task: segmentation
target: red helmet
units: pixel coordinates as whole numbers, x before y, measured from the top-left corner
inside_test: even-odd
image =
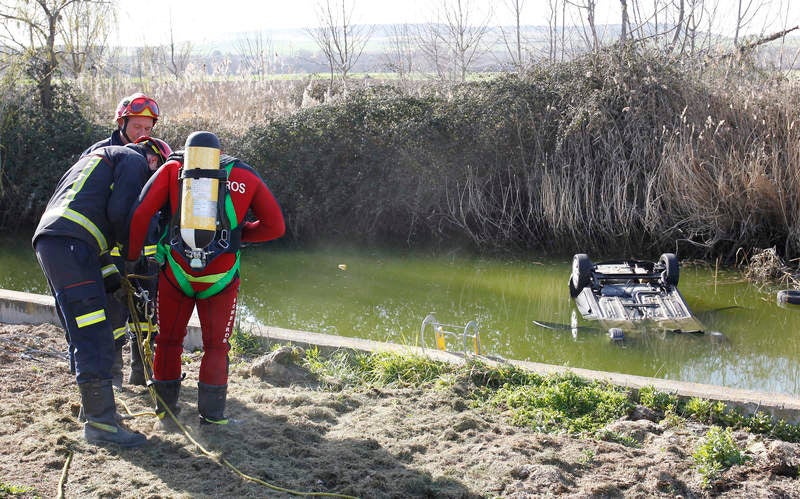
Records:
[[[160,160],[159,164],[163,164],[172,153],[171,147],[164,141],[160,139],[146,136],[144,136],[137,139],[134,143],[144,146],[147,152],[152,152],[159,156]]]
[[[119,102],[116,112],[115,121],[121,118],[133,116],[141,116],[153,118],[153,125],[157,122],[159,115],[159,107],[155,100],[150,98],[144,94],[139,92],[126,97]]]

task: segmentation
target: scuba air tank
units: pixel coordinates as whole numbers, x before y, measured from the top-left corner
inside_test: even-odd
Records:
[[[206,253],[204,249],[214,241],[218,225],[218,204],[220,192],[220,182],[226,182],[226,171],[220,169],[220,144],[217,136],[210,132],[198,131],[189,135],[185,143],[183,168],[181,173],[180,212],[179,224],[180,235],[187,247],[187,254],[190,258],[190,266],[195,269],[203,269],[206,264]]]

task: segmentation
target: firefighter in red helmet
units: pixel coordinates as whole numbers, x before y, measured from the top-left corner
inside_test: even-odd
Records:
[[[86,154],[100,147],[111,145],[124,145],[135,142],[140,137],[152,135],[152,131],[160,116],[159,107],[155,100],[140,92],[138,92],[122,99],[117,106],[114,119],[117,127],[109,138],[104,139],[90,146],[82,155]]]

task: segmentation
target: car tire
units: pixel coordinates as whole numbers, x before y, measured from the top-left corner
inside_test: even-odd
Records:
[[[796,290],[782,290],[777,292],[777,299],[779,304],[783,304],[800,305],[800,291]]]
[[[658,265],[663,266],[664,269],[661,274],[661,280],[664,285],[677,286],[679,281],[679,267],[678,260],[675,254],[671,253],[666,253],[661,255]]]
[[[569,284],[570,294],[574,298],[588,285],[591,283],[593,267],[594,267],[587,254],[577,254],[573,256],[572,271]]]

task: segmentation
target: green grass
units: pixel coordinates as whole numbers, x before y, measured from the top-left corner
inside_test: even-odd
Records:
[[[263,351],[264,346],[260,338],[254,334],[249,330],[242,329],[240,323],[234,330],[228,341],[231,347],[230,354],[235,357],[254,356],[259,354]]]
[[[356,386],[364,381],[364,367],[368,354],[346,350],[338,350],[327,356],[323,356],[317,347],[307,349],[303,365],[318,377],[329,388],[339,388],[343,386]]]
[[[748,416],[730,409],[722,402],[696,398],[682,399],[676,395],[660,392],[651,386],[640,389],[638,393],[608,383],[587,380],[572,373],[544,375],[529,372],[507,364],[491,365],[473,358],[462,364],[440,362],[421,355],[390,353],[370,353],[339,350],[326,355],[316,348],[309,348],[300,363],[320,378],[329,389],[369,386],[438,388],[459,386],[473,406],[503,411],[514,425],[548,433],[566,433],[597,438],[631,447],[640,445],[634,438],[605,429],[606,425],[629,415],[638,403],[657,412],[669,427],[677,427],[690,420],[729,429],[738,429],[791,442],[800,442],[800,426],[774,419],[762,411]],[[723,438],[713,433],[714,441],[724,443]],[[714,471],[708,463],[708,473]]]
[[[717,426],[712,426],[698,445],[693,454],[696,468],[701,477],[701,481],[704,488],[708,488],[711,482],[724,470],[736,464],[743,464],[746,460],[733,438],[731,428],[723,429]]]
[[[625,415],[632,407],[627,391],[606,383],[591,382],[571,374],[547,376],[535,375],[510,366],[491,367],[479,361],[471,361],[461,365],[439,362],[423,356],[382,353],[371,355],[338,352],[327,358],[322,357],[317,349],[307,351],[305,365],[313,372],[328,378],[339,378],[347,385],[407,386],[451,386],[460,381],[470,381],[473,388],[471,395],[476,405],[507,409],[514,424],[546,432],[593,433],[608,423]],[[625,445],[634,445],[626,440]]]
[[[747,431],[751,433],[764,435],[789,442],[800,442],[800,425],[792,424],[782,420],[777,420],[761,410],[753,414],[745,415],[738,410],[729,408],[722,401],[715,401],[694,397],[682,400],[675,395],[657,391],[652,387],[644,387],[639,392],[639,402],[646,407],[664,413],[664,421],[673,426],[680,424],[680,419],[690,419],[706,424],[713,424],[725,427]]]
[[[663,412],[674,411],[679,403],[679,399],[676,395],[657,391],[653,386],[647,386],[639,389],[639,399],[641,404],[649,408]]]
[[[573,434],[593,434],[609,423],[620,418],[628,413],[632,407],[627,390],[605,383],[591,382],[572,374],[563,374],[544,377],[539,383],[516,386],[506,385],[497,391],[489,400],[491,404],[505,407],[511,411],[511,419],[514,424],[546,432],[565,432]]]
[[[22,486],[8,483],[4,482],[0,482],[0,498],[4,498],[9,497],[26,495],[30,497],[41,497],[37,494],[35,494],[35,487]]]

